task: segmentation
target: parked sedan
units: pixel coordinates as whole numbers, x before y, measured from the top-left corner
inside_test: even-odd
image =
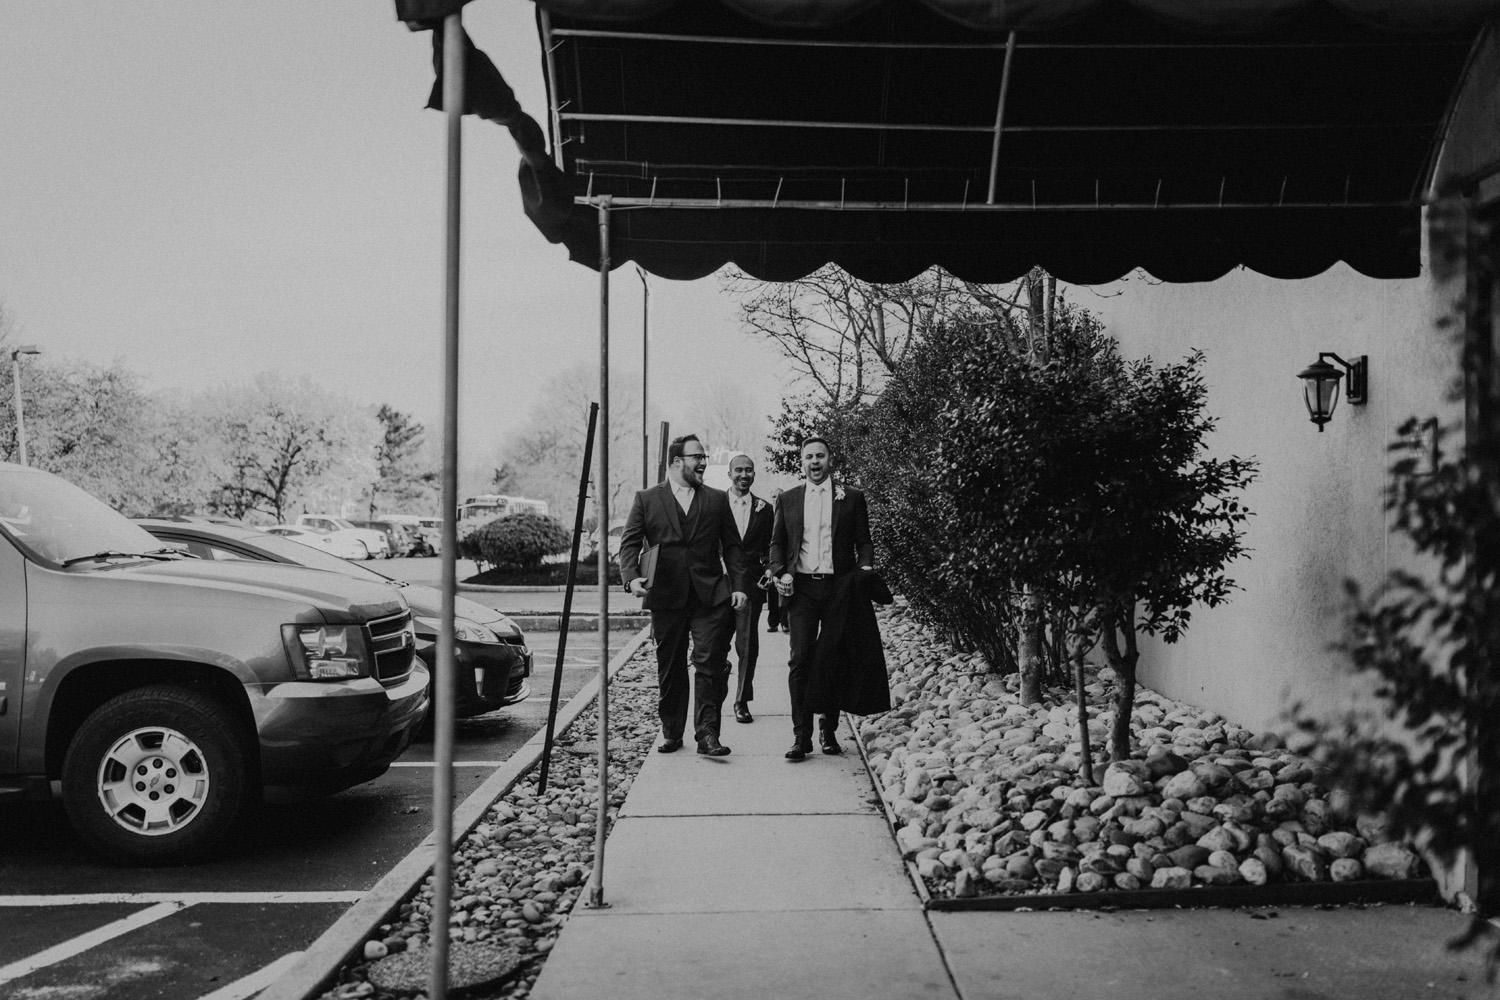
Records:
[[[322,569],[365,580],[378,580],[399,588],[411,608],[416,631],[417,655],[434,671],[442,596],[439,590],[392,579],[372,569],[347,562],[295,541],[245,525],[190,523],[147,518],[137,522],[159,540],[200,559],[228,562],[238,560],[283,562]],[[458,667],[458,718],[479,715],[522,701],[531,695],[529,684],[533,658],[520,627],[500,612],[461,597],[455,597],[455,632]]]
[[[321,534],[295,525],[281,524],[262,529],[247,528],[287,539],[313,549],[321,551],[341,559],[356,560],[365,560],[371,558],[371,553],[364,543],[356,538],[338,533]]]
[[[322,534],[342,534],[360,541],[369,552],[371,558],[388,558],[394,554],[383,531],[359,527],[345,518],[324,514],[301,514],[292,522],[297,526]]]

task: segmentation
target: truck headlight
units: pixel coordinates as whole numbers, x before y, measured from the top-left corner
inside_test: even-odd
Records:
[[[284,625],[282,629],[285,648],[298,676],[306,680],[340,680],[371,675],[372,658],[362,627],[357,625],[328,625],[320,626]]]
[[[454,619],[454,635],[456,640],[478,643],[493,644],[501,641],[491,629],[469,619],[458,617]],[[435,636],[440,630],[439,618],[421,617],[413,620],[424,631],[429,632]]]

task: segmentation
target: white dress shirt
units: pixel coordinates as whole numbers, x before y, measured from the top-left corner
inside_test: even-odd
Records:
[[[830,478],[815,486],[810,482],[806,484],[803,499],[803,533],[796,571],[803,573],[832,573],[834,569],[832,549],[832,519],[833,483]]]
[[[685,485],[680,486],[672,482],[671,487],[673,494],[685,516],[688,512],[692,502],[694,490],[690,487]]]
[[[736,496],[732,491],[729,497],[732,511],[741,539],[743,539],[748,528],[748,523],[751,512],[752,496],[748,491],[743,497]]]

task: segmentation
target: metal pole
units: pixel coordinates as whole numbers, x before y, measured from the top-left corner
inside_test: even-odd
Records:
[[[1001,83],[997,105],[992,145],[987,202],[992,205],[996,202],[999,156],[1002,137],[1011,71],[1016,42],[1016,31],[1010,31],[1006,44]]]
[[[660,483],[666,479],[666,468],[669,444],[670,426],[668,421],[661,421],[660,426],[658,449],[658,458],[655,483]]]
[[[599,405],[591,402],[589,411],[579,490],[576,506],[573,534],[562,615],[560,619],[558,646],[544,741],[544,749],[537,788],[539,795],[547,790],[550,763],[566,646],[568,637],[582,531],[588,492],[590,466]]]
[[[461,15],[456,13],[444,18],[443,98],[447,119],[443,461],[441,484],[442,515],[441,617],[437,640],[437,671],[435,695],[433,806],[434,830],[433,903],[429,924],[431,962],[428,997],[432,1000],[446,1000],[448,984],[449,929],[452,869],[453,749],[456,690],[455,636],[457,472],[460,287],[460,223],[465,56]]]
[[[598,220],[600,239],[600,334],[599,338],[600,366],[598,456],[596,479],[600,560],[598,566],[599,621],[598,716],[598,794],[594,862],[589,884],[588,906],[606,907],[603,897],[603,874],[608,806],[608,740],[609,586],[608,580],[609,468],[609,346],[610,196],[605,196],[599,201]]]
[[[646,271],[637,264],[636,269],[643,286],[643,315],[642,326],[643,336],[642,357],[643,361],[642,382],[642,489],[648,488],[652,485],[649,480],[650,472],[649,454],[650,438],[648,422],[648,366],[649,344],[649,288]]]
[[[20,464],[24,466],[28,464],[27,448],[24,423],[22,395],[20,377],[19,350],[14,350],[12,354],[14,395],[16,422]]]

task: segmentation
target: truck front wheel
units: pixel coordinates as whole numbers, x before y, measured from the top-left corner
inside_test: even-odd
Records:
[[[131,690],[103,704],[89,716],[75,734],[65,758],[62,780],[64,802],[72,823],[89,846],[119,863],[142,865],[181,863],[199,858],[217,847],[242,817],[254,795],[254,737],[247,727],[212,693],[185,686],[155,685]]]

